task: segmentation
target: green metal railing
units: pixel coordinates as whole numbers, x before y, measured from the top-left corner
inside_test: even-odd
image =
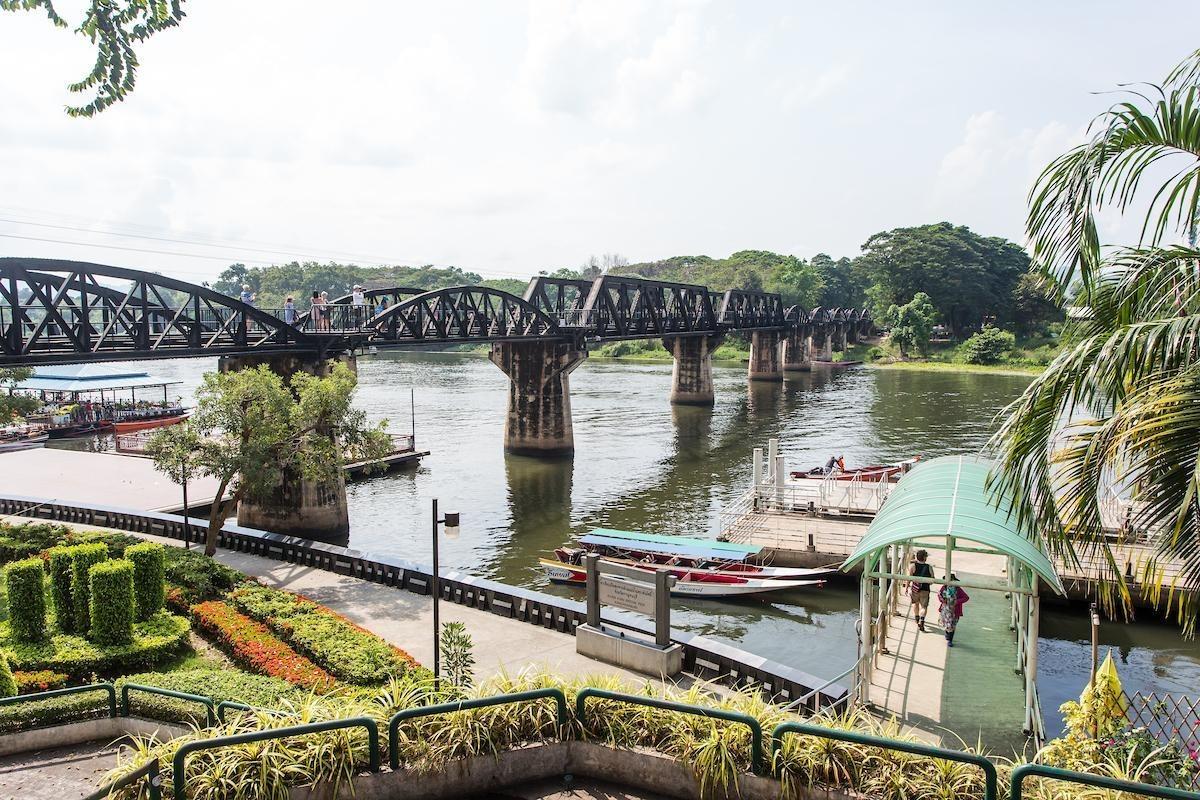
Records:
[[[115,686],[110,683],[96,683],[50,690],[36,693],[0,698],[0,706],[6,706],[48,699],[61,696],[96,691],[105,691],[108,695],[109,717],[118,717]]]
[[[173,797],[186,798],[186,758],[193,753],[235,745],[289,738],[341,729],[362,727],[368,731],[368,746],[370,770],[376,773],[380,768],[378,724],[370,717],[355,717],[244,733],[184,743],[176,752],[172,762]]]
[[[211,726],[216,723],[217,717],[216,708],[213,700],[205,696],[134,683],[127,683],[121,687],[121,707],[123,716],[129,716],[130,710],[129,696],[132,690],[200,704],[205,707],[206,713],[207,725]]]
[[[686,704],[657,698],[592,688],[585,688],[576,695],[576,717],[582,727],[586,723],[586,701],[590,698],[605,699],[677,712],[691,715],[717,719],[746,725],[751,731],[751,769],[756,774],[763,774],[763,732],[760,722],[755,718],[747,714],[727,710]]]
[[[557,713],[557,723],[560,733],[567,723],[568,711],[565,695],[561,689],[551,687],[546,688],[438,704],[401,710],[391,716],[388,726],[389,752],[389,765],[393,770],[399,767],[399,753],[398,730],[401,723],[407,720],[439,714],[550,698],[555,700]]]
[[[778,771],[778,756],[782,748],[783,736],[788,733],[792,733],[877,747],[924,756],[970,764],[978,767],[984,772],[985,784],[984,800],[998,800],[998,773],[995,764],[984,756],[920,743],[897,740],[845,730],[830,728],[797,722],[785,722],[777,726],[771,733],[771,749],[773,770]]]
[[[159,761],[155,758],[136,770],[86,796],[83,800],[106,800],[119,790],[132,786],[145,778],[147,782],[149,800],[161,800],[161,790],[162,780]]]
[[[225,723],[225,710],[232,710],[248,712],[255,711],[255,708],[247,704],[234,701],[221,701],[216,704],[216,716],[221,723]]]
[[[1024,780],[1028,777],[1041,777],[1088,786],[1167,800],[1200,800],[1200,793],[1181,789],[1126,781],[1098,775],[1077,772],[1036,764],[1022,764],[1013,769],[1010,778],[1010,800],[1022,800]]]

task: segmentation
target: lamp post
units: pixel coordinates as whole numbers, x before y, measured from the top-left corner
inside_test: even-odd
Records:
[[[440,691],[440,616],[439,612],[440,590],[439,540],[438,531],[439,525],[444,525],[447,539],[458,539],[460,516],[457,512],[447,512],[444,517],[439,518],[438,501],[435,497],[432,501],[432,581],[431,585],[433,596],[433,637],[434,655],[433,668],[435,693]]]

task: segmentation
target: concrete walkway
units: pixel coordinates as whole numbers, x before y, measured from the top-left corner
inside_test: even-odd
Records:
[[[433,652],[432,597],[302,565],[281,562],[249,554],[218,550],[216,560],[259,579],[265,585],[296,592],[328,607],[411,654],[422,665],[432,666]],[[503,671],[511,674],[531,666],[544,666],[567,678],[606,674],[641,682],[647,677],[576,654],[574,636],[445,601],[440,604],[441,622],[463,621],[474,642],[475,676],[478,681]],[[168,546],[183,546],[176,540],[132,533]],[[129,534],[127,532],[72,523],[73,528]],[[17,525],[31,521],[25,517],[0,516],[6,522]]]
[[[106,773],[116,765],[116,747],[110,742],[93,742],[84,744],[10,756],[0,757],[0,798],[28,800],[65,800],[85,797],[95,791]]]

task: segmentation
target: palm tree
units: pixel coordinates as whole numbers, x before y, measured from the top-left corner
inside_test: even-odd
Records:
[[[1147,586],[1165,558],[1182,564],[1183,582],[1164,596],[1188,628],[1195,622],[1200,594],[1200,249],[1180,243],[1200,216],[1200,49],[1179,65],[1161,85],[1141,85],[1092,123],[1090,140],[1051,161],[1031,189],[1027,228],[1035,267],[1061,301],[1073,296],[1071,317],[1064,335],[1070,345],[1006,412],[992,443],[1000,455],[992,486],[1014,496],[1017,518],[1027,529],[1039,531],[1052,553],[1073,562],[1086,551],[1104,553],[1112,575],[1104,598],[1111,604],[1130,595],[1107,544],[1101,519],[1102,493],[1114,485],[1135,493],[1133,527],[1152,538],[1158,556],[1143,567]],[[1133,209],[1145,209],[1141,240],[1135,247],[1102,248],[1095,223],[1100,212],[1132,213]]]

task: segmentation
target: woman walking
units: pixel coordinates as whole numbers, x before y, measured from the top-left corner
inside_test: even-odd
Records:
[[[948,647],[953,647],[954,636],[957,624],[963,615],[963,606],[970,598],[962,587],[947,584],[940,589],[938,594],[939,602],[939,614]],[[949,581],[957,582],[957,576],[952,573]]]

